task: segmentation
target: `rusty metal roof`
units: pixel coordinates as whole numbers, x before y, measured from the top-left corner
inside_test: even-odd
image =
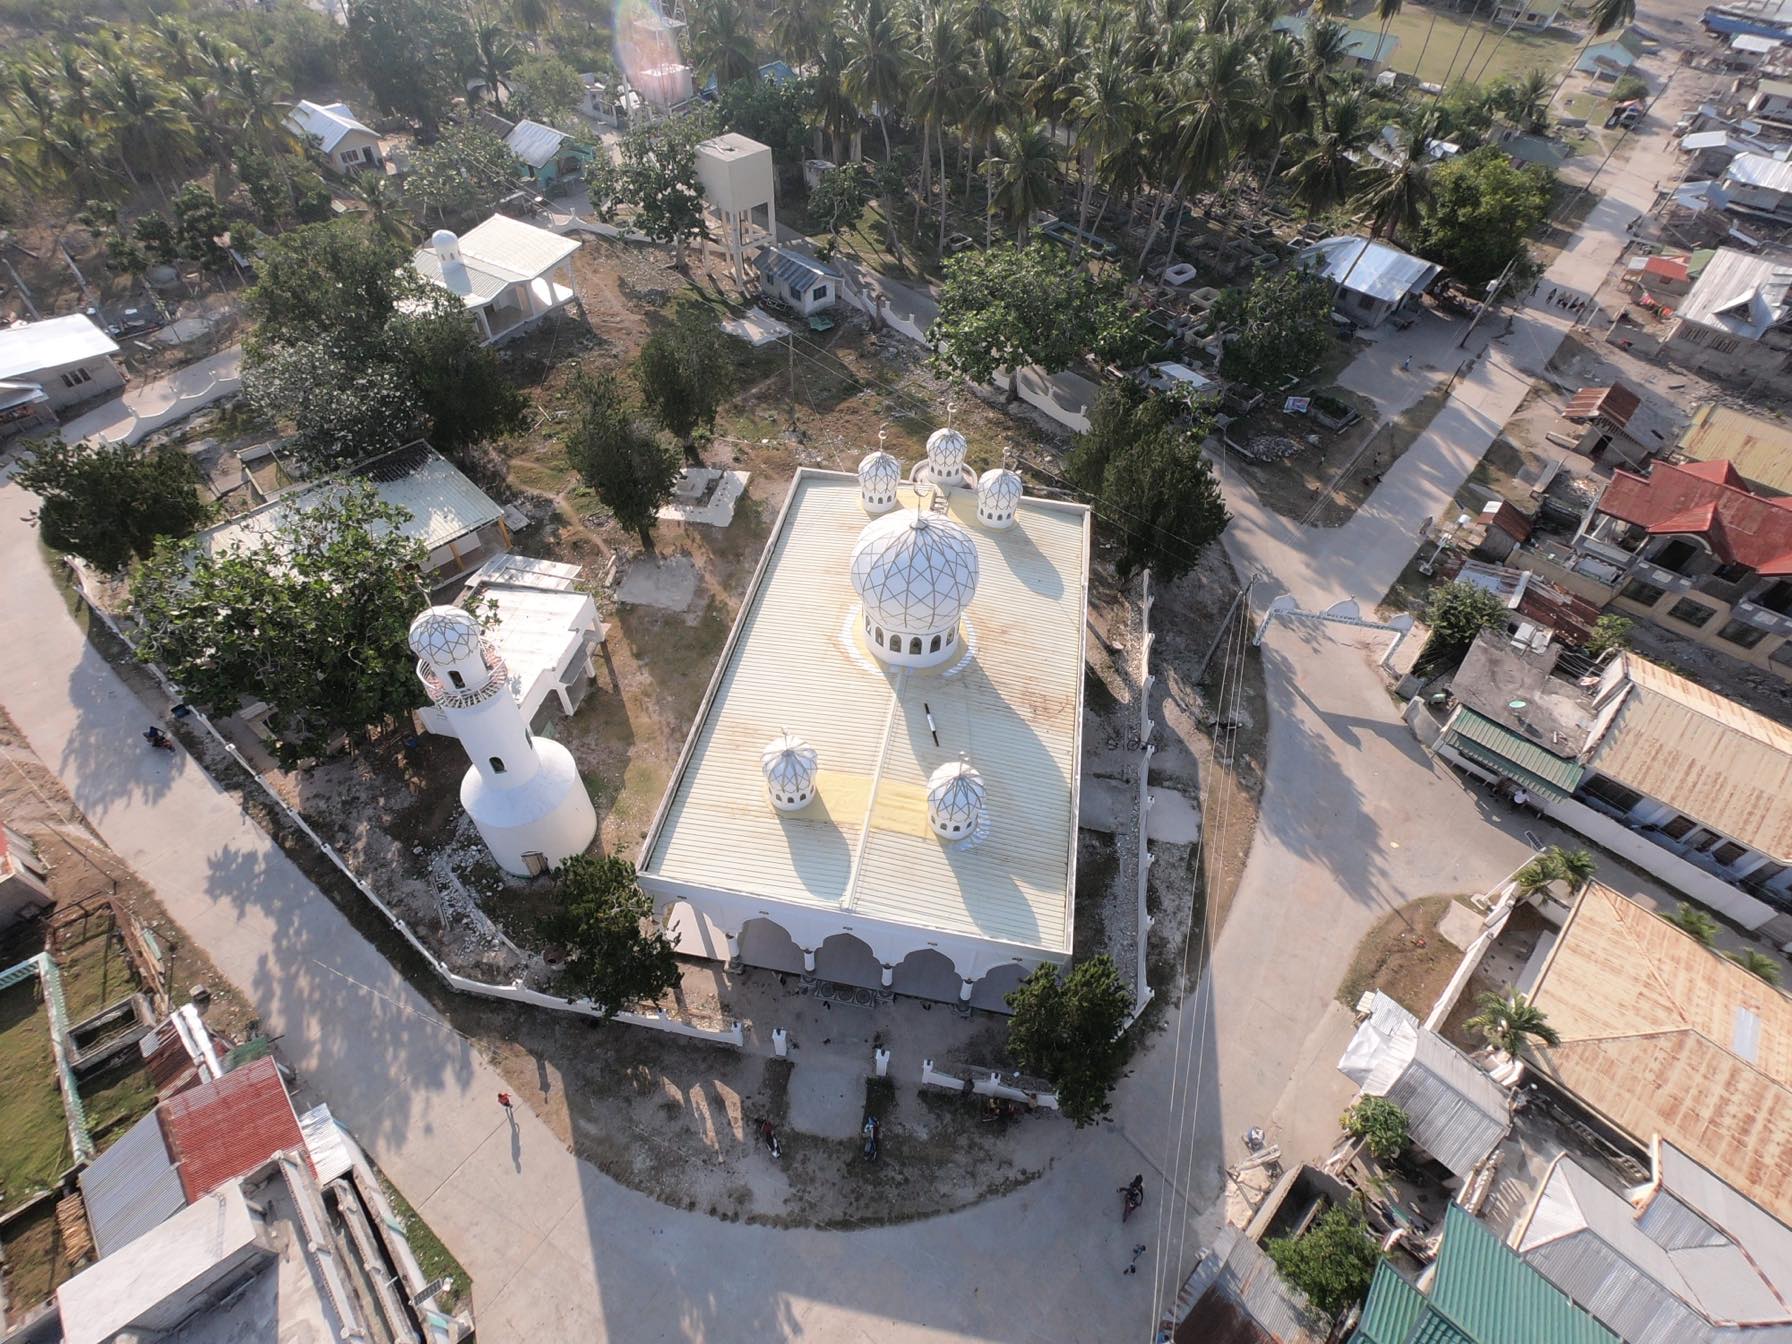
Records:
[[[1699,406],[1678,445],[1679,452],[1696,461],[1730,462],[1745,481],[1761,489],[1782,494],[1792,494],[1792,426],[1777,423],[1714,403]]]
[[[1561,1036],[1560,1046],[1531,1048],[1536,1067],[1595,1113],[1642,1145],[1657,1135],[1781,1219],[1792,1220],[1792,999],[1645,908],[1596,882],[1580,898],[1541,974],[1531,999]]]

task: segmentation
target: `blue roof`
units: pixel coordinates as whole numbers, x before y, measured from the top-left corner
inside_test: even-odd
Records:
[[[787,285],[793,293],[804,296],[817,282],[839,279],[839,273],[816,259],[803,254],[776,247],[769,247],[760,252],[754,260],[759,271],[769,279]]]

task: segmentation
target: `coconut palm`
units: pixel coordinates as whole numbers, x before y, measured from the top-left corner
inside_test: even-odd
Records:
[[[1782,972],[1780,966],[1773,958],[1757,950],[1750,949],[1742,951],[1734,951],[1728,954],[1731,960],[1770,985],[1777,985],[1781,982]]]
[[[194,154],[199,143],[174,91],[137,62],[126,58],[96,71],[93,99],[99,126],[109,133],[116,150],[119,165],[129,181],[137,182],[135,167],[141,167],[160,189],[162,176]]]
[[[1248,43],[1232,35],[1209,35],[1200,39],[1177,85],[1177,97],[1166,123],[1178,130],[1166,148],[1169,158],[1158,180],[1173,180],[1172,195],[1180,201],[1187,195],[1207,189],[1221,180],[1262,119],[1259,89]],[[1153,222],[1140,259],[1143,268],[1162,220],[1162,211]],[[1180,208],[1169,246],[1173,254],[1181,217]]]
[[[552,30],[556,11],[553,0],[511,0],[511,13],[521,32],[533,35]]]
[[[843,161],[843,143],[859,126],[858,108],[847,90],[845,73],[848,60],[845,44],[835,29],[828,29],[820,38],[812,75],[816,110],[822,128],[830,138],[831,156],[836,163]]]
[[[779,54],[788,61],[799,64],[812,61],[820,52],[823,32],[834,25],[830,7],[817,0],[777,0],[769,14],[769,32]]]
[[[1052,8],[1048,25],[1037,46],[1030,51],[1032,58],[1027,64],[1029,79],[1026,95],[1028,105],[1055,128],[1065,120],[1089,56],[1087,43],[1088,27],[1084,10],[1072,0],[1060,0]]]
[[[1336,19],[1321,17],[1310,23],[1302,40],[1303,70],[1308,96],[1313,107],[1322,115],[1333,90],[1337,87],[1349,56],[1349,46],[1353,35],[1348,27]]]
[[[1418,227],[1431,196],[1430,173],[1431,161],[1421,148],[1417,153],[1403,139],[1397,143],[1394,160],[1372,171],[1367,181],[1361,185],[1355,204],[1371,225],[1371,237],[1387,237],[1396,243],[1405,235]]]
[[[1533,68],[1504,86],[1502,94],[1505,115],[1521,132],[1542,133],[1547,127],[1547,112],[1550,88],[1549,78],[1543,70]]]
[[[998,129],[1013,123],[1020,116],[1022,101],[1020,97],[1015,49],[1006,32],[998,30],[978,44],[972,69],[970,95],[961,112],[966,146],[966,191],[968,195],[971,152],[972,145],[985,146],[986,226],[986,244],[990,241],[993,225],[993,170],[987,151]]]
[[[1016,224],[1016,244],[1025,246],[1030,222],[1034,215],[1055,204],[1057,193],[1057,162],[1054,144],[1045,125],[1035,119],[1015,126],[997,129],[995,153],[988,161],[993,176],[994,190],[992,204],[1000,206]]]
[[[348,185],[349,192],[366,208],[368,218],[377,233],[406,247],[414,245],[422,233],[411,210],[404,204],[401,191],[394,184],[394,180],[383,173],[361,172],[352,175]]]
[[[943,250],[946,231],[948,187],[943,128],[956,118],[966,79],[966,41],[955,14],[940,0],[935,0],[917,11],[916,54],[909,91],[909,110],[922,127],[922,154],[921,177],[924,197],[930,187],[931,153],[937,144],[939,181],[938,248]]]
[[[1524,995],[1509,988],[1504,994],[1485,990],[1476,998],[1480,1011],[1462,1024],[1466,1029],[1480,1032],[1491,1045],[1515,1059],[1530,1039],[1552,1046],[1560,1044],[1559,1034],[1548,1022],[1545,1014]]]
[[[1097,164],[1110,151],[1129,140],[1137,114],[1132,94],[1135,81],[1134,73],[1114,52],[1101,55],[1084,70],[1067,111],[1076,129],[1076,147],[1081,163],[1082,182],[1078,206],[1078,231],[1086,229],[1097,178]]]
[[[1311,210],[1321,211],[1351,199],[1358,170],[1357,161],[1376,134],[1368,105],[1361,91],[1351,90],[1334,97],[1321,112],[1319,127],[1311,137],[1305,152],[1287,171],[1297,198]]]
[[[719,89],[740,80],[750,81],[757,76],[758,60],[752,34],[753,21],[742,0],[704,0],[692,10],[689,32],[690,53],[698,69],[713,76]]]
[[[844,39],[847,61],[843,72],[845,88],[863,112],[875,114],[883,141],[886,162],[891,154],[886,114],[901,101],[907,71],[897,12],[890,0],[854,0],[846,15]]]
[[[1309,98],[1304,72],[1304,58],[1301,48],[1287,33],[1272,33],[1266,35],[1257,49],[1257,81],[1262,115],[1251,145],[1254,155],[1268,154],[1268,164],[1262,180],[1265,189],[1273,181],[1285,146],[1296,131],[1309,122]]]
[[[1380,20],[1379,41],[1384,43],[1392,20],[1399,14],[1403,6],[1403,0],[1377,0],[1376,11],[1377,15]]]
[[[1717,921],[1705,911],[1682,900],[1671,915],[1664,916],[1669,922],[1708,948],[1713,945],[1720,930]]]

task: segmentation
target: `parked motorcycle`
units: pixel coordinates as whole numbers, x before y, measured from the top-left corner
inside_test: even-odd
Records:
[[[867,1115],[862,1128],[862,1134],[866,1140],[861,1153],[866,1161],[873,1162],[878,1161],[880,1127],[877,1118],[872,1115]]]
[[[773,1126],[769,1120],[762,1120],[759,1129],[760,1134],[774,1160],[780,1160],[782,1155],[781,1143]]]

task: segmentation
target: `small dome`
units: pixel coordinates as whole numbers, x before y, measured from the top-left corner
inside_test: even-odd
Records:
[[[814,794],[818,756],[815,749],[803,739],[788,733],[782,733],[766,745],[761,754],[761,765],[773,806],[780,809],[793,809],[805,805]]]
[[[867,455],[860,461],[857,471],[863,503],[870,509],[881,511],[895,505],[897,486],[903,477],[901,467],[897,459],[880,448]]]
[[[975,832],[983,812],[985,789],[981,775],[962,758],[939,766],[929,777],[927,799],[929,821],[936,833],[944,838],[964,837]]]
[[[443,665],[461,662],[469,658],[481,645],[483,633],[478,621],[464,609],[450,606],[433,606],[415,618],[409,629],[408,640],[411,649],[419,658],[433,665]]]
[[[976,544],[963,526],[939,514],[903,511],[883,517],[865,527],[851,554],[850,578],[872,624],[892,633],[919,636],[944,632],[955,627],[974,596],[979,575]]]
[[[1011,526],[1018,505],[1024,493],[1022,480],[1014,471],[1004,468],[996,468],[985,472],[979,477],[977,489],[977,511],[979,519],[990,526]]]
[[[954,428],[946,427],[934,431],[927,439],[926,452],[930,474],[936,482],[944,483],[957,478],[964,463],[968,445],[964,435]]]
[[[431,237],[431,248],[440,256],[458,255],[459,245],[458,235],[454,231],[443,228],[435,231]]]

